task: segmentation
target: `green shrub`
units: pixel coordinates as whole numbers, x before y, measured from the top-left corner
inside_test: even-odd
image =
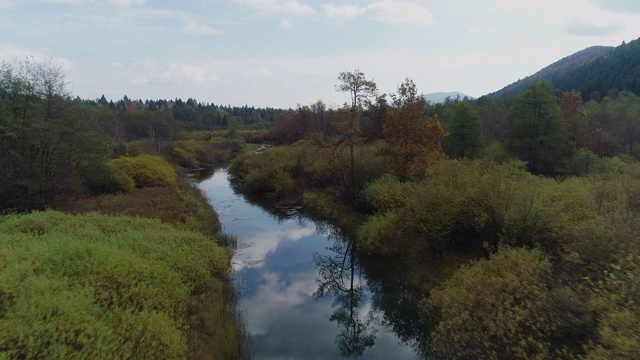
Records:
[[[100,163],[94,164],[81,170],[81,175],[84,180],[85,185],[95,194],[109,194],[132,191],[135,187],[135,181],[123,171],[123,170],[112,163],[108,162],[109,163]]]
[[[402,242],[397,240],[403,237],[396,225],[397,223],[396,214],[390,210],[386,212],[377,214],[369,217],[365,223],[358,227],[356,239],[361,248],[374,253],[381,254],[396,254],[401,252]]]
[[[400,207],[404,202],[407,195],[405,191],[409,188],[405,184],[401,183],[394,175],[386,174],[380,178],[367,184],[362,191],[362,198],[369,206],[378,211],[383,211],[387,209]]]
[[[171,155],[179,165],[188,169],[195,169],[200,167],[200,164],[195,155],[190,152],[189,151],[179,147],[173,147],[172,150]]]
[[[135,157],[120,157],[109,162],[120,169],[134,180],[137,187],[141,188],[150,187],[177,186],[177,176],[172,166],[159,156],[145,155],[140,155]]]
[[[551,263],[538,251],[504,248],[488,260],[481,260],[462,267],[440,288],[433,291],[428,302],[440,312],[441,318],[432,335],[434,349],[447,359],[517,359],[550,358],[550,346],[548,339],[554,326],[547,308],[549,301],[549,284],[551,276]]]
[[[245,140],[239,137],[228,138],[226,137],[215,137],[211,139],[211,142],[217,150],[225,149],[229,149],[235,153],[239,152],[244,149],[246,144]]]

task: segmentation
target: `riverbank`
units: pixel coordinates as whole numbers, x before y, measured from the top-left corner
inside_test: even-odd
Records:
[[[220,232],[218,217],[201,193],[182,172],[174,185],[158,187],[143,187],[120,193],[69,198],[55,205],[66,213],[52,211],[0,217],[0,315],[0,353],[12,358],[28,357],[84,357],[101,358],[136,357],[147,358],[240,359],[250,357],[243,325],[236,310],[236,292],[230,280],[230,254],[221,247],[227,240]]]

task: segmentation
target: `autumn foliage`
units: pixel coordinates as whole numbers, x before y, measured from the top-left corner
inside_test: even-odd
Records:
[[[426,104],[425,99],[417,94],[415,83],[408,78],[398,87],[398,95],[393,97],[393,107],[389,109],[387,118],[383,125],[383,135],[385,143],[379,154],[388,157],[392,161],[395,175],[401,178],[410,178],[418,176],[430,165],[442,156],[441,142],[445,134],[436,116],[427,120],[422,117]]]

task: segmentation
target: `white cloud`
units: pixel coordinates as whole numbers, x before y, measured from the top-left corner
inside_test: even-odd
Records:
[[[250,68],[244,71],[243,75],[248,78],[264,77],[268,77],[272,75],[273,73],[270,68],[266,67],[260,67],[258,68]]]
[[[192,65],[184,66],[180,68],[180,72],[185,76],[187,81],[192,83],[199,84],[205,82],[213,82],[219,79],[217,72],[214,67],[208,64],[203,65]]]
[[[113,6],[122,7],[126,7],[141,6],[145,4],[146,0],[108,0],[104,1],[90,0],[41,0],[44,2],[49,2],[61,4],[74,5],[94,4],[98,4],[105,3]],[[5,0],[0,0],[1,1]]]
[[[274,324],[274,319],[281,318],[285,311],[289,316],[292,311],[296,311],[296,307],[309,302],[317,288],[315,272],[299,273],[293,273],[287,274],[286,278],[280,273],[268,272],[263,275],[263,282],[256,290],[256,295],[248,299],[244,300],[244,305],[249,313],[248,320],[248,326],[252,335],[263,335],[268,333],[273,330]],[[328,318],[330,309],[320,309],[325,311]]]
[[[237,3],[246,6],[261,10],[293,13],[300,14],[308,14],[315,13],[315,9],[311,6],[307,4],[301,2],[297,0],[233,0]]]
[[[322,5],[326,15],[331,17],[350,18],[360,17],[365,18],[369,18],[394,24],[415,24],[428,25],[433,23],[433,17],[430,11],[419,4],[413,2],[397,0],[379,0],[362,7],[351,5],[338,5],[330,3]]]
[[[109,2],[113,4],[114,5],[124,7],[139,6],[143,5],[147,1],[145,0],[110,0]]]
[[[326,4],[321,5],[324,8],[326,16],[335,17],[352,18],[365,13],[366,8],[361,8],[357,6],[351,5],[344,5]]]
[[[14,1],[10,0],[0,0],[0,8],[9,8],[13,6],[14,6]]]
[[[129,80],[129,83],[133,85],[148,85],[150,81],[147,77],[143,76],[135,76]]]
[[[279,24],[280,28],[284,29],[288,29],[292,27],[292,25],[290,21],[287,19],[285,18],[281,20]]]
[[[209,25],[199,23],[195,21],[189,20],[184,25],[182,29],[185,33],[190,34],[216,35],[224,33],[225,32]]]
[[[12,61],[21,61],[28,57],[38,61],[42,61],[50,58],[53,62],[61,65],[63,70],[68,73],[72,71],[74,67],[72,61],[66,58],[50,56],[46,54],[50,49],[46,48],[32,49],[20,47],[10,43],[0,43],[0,60],[11,62]]]
[[[245,241],[251,245],[245,249],[241,250],[235,257],[239,261],[233,264],[235,271],[239,271],[245,268],[259,268],[263,266],[263,262],[268,254],[278,248],[281,241],[297,241],[305,237],[315,234],[315,227],[306,227],[300,228],[296,226],[293,228],[262,232]]]
[[[166,86],[187,85],[200,85],[215,82],[219,80],[218,71],[220,67],[220,62],[212,62],[199,64],[170,62],[164,66],[149,59],[134,63],[129,71],[134,70],[135,74],[130,76],[127,81],[131,85],[162,85]],[[125,74],[121,76],[129,76]]]

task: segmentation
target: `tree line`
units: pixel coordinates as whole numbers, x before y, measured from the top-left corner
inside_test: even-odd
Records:
[[[65,71],[60,64],[50,59],[39,61],[32,58],[27,58],[21,61],[0,63],[0,209],[26,210],[41,209],[51,205],[56,197],[67,196],[83,183],[83,174],[93,171],[95,165],[115,157],[131,153],[132,142],[144,139],[142,152],[178,156],[172,145],[174,140],[185,140],[179,134],[186,132],[207,132],[206,138],[211,139],[216,131],[220,132],[230,128],[261,129],[271,123],[277,112],[287,112],[279,109],[229,106],[200,103],[193,99],[157,100],[132,100],[125,95],[120,101],[108,101],[104,96],[95,100],[83,100],[70,93]]]

